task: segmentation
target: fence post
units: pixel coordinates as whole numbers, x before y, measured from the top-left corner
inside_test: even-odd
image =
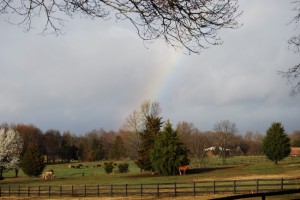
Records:
[[[86,198],[86,185],[84,185],[84,195]]]
[[[28,186],[28,196],[30,196],[30,186]]]
[[[60,198],[62,195],[62,186],[60,186]]]
[[[8,186],[8,194],[10,197],[10,186]]]
[[[127,198],[128,192],[128,184],[125,184],[125,195]]]
[[[174,194],[176,198],[177,196],[177,187],[176,189],[177,186],[175,181],[174,186]]]
[[[160,193],[159,188],[159,183],[157,183],[157,196],[159,197],[160,196],[159,191]]]
[[[98,184],[97,186],[97,195],[99,198],[100,194],[100,189]]]
[[[111,197],[113,197],[113,184],[111,184]]]
[[[193,182],[193,195],[195,196],[196,195],[196,191],[195,182]]]
[[[48,189],[48,195],[50,198],[51,192],[51,186],[49,186]]]
[[[281,178],[281,191],[283,191],[283,178]]]
[[[233,183],[233,189],[235,195],[236,193],[236,180],[234,180]]]
[[[73,184],[71,187],[71,194],[73,198],[74,195]]]
[[[38,196],[40,196],[40,185],[38,188]]]
[[[213,194],[215,194],[216,190],[215,180],[214,182],[213,180]]]
[[[20,196],[20,186],[18,186],[18,196]],[[1,193],[0,195],[1,197]]]
[[[143,184],[141,184],[141,193],[140,194],[142,198],[143,195]]]
[[[260,192],[259,191],[259,180],[257,178],[256,183],[256,193]]]

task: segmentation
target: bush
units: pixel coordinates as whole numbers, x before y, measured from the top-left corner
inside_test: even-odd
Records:
[[[122,163],[121,162],[118,166],[118,169],[120,173],[125,173],[129,172],[129,164],[126,162]]]
[[[22,160],[21,167],[24,173],[30,177],[36,177],[40,175],[43,171],[45,167],[44,159],[43,155],[39,150],[37,146],[38,145],[30,145],[24,155]]]
[[[114,163],[112,162],[108,162],[110,163],[105,163],[104,169],[107,174],[112,173],[114,168]]]

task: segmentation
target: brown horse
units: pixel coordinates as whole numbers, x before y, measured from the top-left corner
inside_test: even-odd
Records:
[[[187,169],[188,170],[190,166],[188,165],[184,166],[180,166],[179,168],[179,172],[181,176],[183,174],[184,176]],[[183,172],[184,173],[182,173],[182,172]]]

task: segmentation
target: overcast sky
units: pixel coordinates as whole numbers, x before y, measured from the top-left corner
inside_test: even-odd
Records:
[[[120,130],[128,115],[138,108],[144,100],[159,101],[164,121],[169,118],[174,127],[180,121],[192,122],[195,127],[202,131],[212,130],[215,123],[221,120],[229,120],[237,125],[240,134],[250,131],[264,133],[274,120],[282,122],[287,132],[300,130],[300,96],[289,96],[290,85],[277,74],[277,70],[284,70],[300,62],[299,56],[288,50],[287,41],[295,31],[295,24],[289,24],[294,14],[289,0],[252,0],[250,1],[240,1],[240,9],[245,13],[238,19],[244,26],[235,30],[228,29],[221,31],[219,35],[224,41],[223,45],[210,47],[199,55],[184,55],[180,49],[175,50],[165,44],[163,40],[157,40],[150,44],[145,45],[137,35],[134,27],[122,22],[115,23],[114,19],[108,21],[79,19],[67,21],[63,30],[65,35],[57,36],[51,35],[41,36],[39,26],[27,33],[20,27],[6,23],[7,16],[0,16],[0,123],[31,123],[45,131],[49,129],[57,129],[62,132],[68,130],[75,134],[84,134],[92,129]]]

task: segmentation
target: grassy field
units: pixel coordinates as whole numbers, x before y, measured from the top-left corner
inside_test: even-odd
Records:
[[[29,186],[44,185],[82,185],[105,184],[139,184],[156,183],[179,182],[188,182],[212,180],[231,180],[252,179],[275,178],[295,178],[300,177],[300,158],[287,158],[276,165],[262,157],[233,157],[227,159],[227,165],[223,166],[221,159],[213,158],[207,160],[205,166],[199,167],[198,163],[195,159],[191,164],[192,168],[187,171],[187,175],[183,176],[161,176],[157,174],[152,174],[148,172],[139,172],[139,170],[133,161],[128,161],[129,163],[130,172],[123,174],[118,173],[106,174],[103,167],[99,168],[93,167],[99,164],[103,165],[105,161],[97,162],[73,163],[71,165],[77,165],[81,164],[85,166],[80,169],[70,168],[67,166],[71,164],[62,164],[48,165],[45,170],[46,171],[53,169],[55,173],[55,179],[46,181],[41,179],[41,177],[29,178],[20,170],[18,178],[14,178],[14,171],[9,171],[4,173],[4,180],[0,181],[0,185],[23,185],[25,184]],[[203,197],[197,197],[197,199],[207,199],[212,197],[205,196]],[[275,197],[271,199],[281,199],[280,197]],[[282,199],[287,199],[285,195]],[[116,161],[117,164],[122,161]],[[119,198],[123,200],[127,198]]]
[[[276,166],[274,163],[267,161],[262,157],[234,157],[227,159],[228,165],[220,165],[221,160],[217,158],[211,158],[207,165],[204,167],[199,167],[196,161],[192,162],[191,169],[187,171],[187,175],[183,176],[162,176],[155,174],[153,175],[148,172],[140,172],[136,165],[131,161],[129,161],[129,173],[122,174],[118,173],[106,174],[103,167],[98,168],[92,167],[98,164],[104,165],[104,161],[98,162],[72,163],[72,165],[82,164],[84,166],[80,169],[70,168],[67,166],[71,164],[61,164],[49,165],[45,168],[45,172],[53,168],[56,178],[50,181],[45,181],[40,178],[28,178],[20,169],[18,178],[14,178],[14,171],[8,171],[3,174],[5,179],[0,182],[2,184],[17,185],[21,184],[38,185],[65,185],[88,184],[116,184],[151,183],[174,182],[196,181],[209,180],[231,180],[264,178],[283,178],[299,176],[300,178],[300,158],[287,158]],[[118,163],[122,161],[117,161],[114,163]]]

